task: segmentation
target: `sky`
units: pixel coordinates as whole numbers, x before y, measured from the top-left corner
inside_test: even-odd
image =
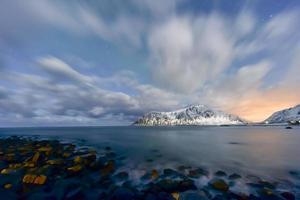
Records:
[[[276,111],[300,104],[300,1],[296,0],[166,0],[77,0],[72,1],[40,0],[1,0],[0,5],[0,126],[128,125],[146,112],[153,111],[170,111],[192,104],[204,104],[239,116],[247,120],[258,122],[263,120]]]

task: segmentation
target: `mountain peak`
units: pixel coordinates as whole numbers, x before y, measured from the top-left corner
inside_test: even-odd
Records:
[[[286,123],[294,121],[300,121],[300,104],[297,105],[293,107],[281,110],[274,113],[268,118],[263,122],[271,124],[276,123]]]
[[[136,125],[157,126],[162,125],[160,126],[171,125],[232,125],[245,124],[246,122],[238,117],[234,115],[228,114],[222,111],[216,110],[209,107],[205,105],[199,104],[194,105],[190,105],[180,109],[174,111],[166,112],[150,112],[146,114],[141,118],[137,120],[134,124]]]

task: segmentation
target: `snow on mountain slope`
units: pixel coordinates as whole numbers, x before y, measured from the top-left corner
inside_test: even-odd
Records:
[[[174,111],[168,112],[151,112],[146,114],[141,118],[134,122],[134,125],[152,126],[187,125],[239,125],[247,123],[238,117],[221,111],[212,109],[204,105],[193,105],[185,108]]]
[[[268,118],[263,122],[270,124],[279,123],[297,122],[298,121],[299,123],[300,119],[300,104],[294,107],[282,110],[274,113]]]

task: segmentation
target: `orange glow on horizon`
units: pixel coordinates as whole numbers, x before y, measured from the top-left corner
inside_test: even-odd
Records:
[[[260,122],[266,119],[275,112],[292,107],[296,106],[296,105],[300,104],[300,97],[296,90],[290,89],[284,89],[271,90],[265,93],[260,94],[250,95],[251,97],[247,96],[247,98],[242,99],[239,103],[232,108],[227,111],[231,113],[239,116],[244,119],[248,120],[252,122]]]

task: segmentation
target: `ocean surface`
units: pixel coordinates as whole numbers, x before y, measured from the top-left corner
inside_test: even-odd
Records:
[[[81,146],[88,146],[97,149],[103,149],[103,147],[109,146],[119,154],[123,156],[126,161],[123,167],[130,171],[131,178],[138,180],[139,176],[146,170],[152,168],[164,169],[168,167],[175,168],[180,165],[206,167],[211,172],[222,170],[229,174],[234,172],[240,174],[244,177],[257,176],[269,181],[274,181],[280,183],[278,187],[286,188],[295,192],[298,197],[300,188],[300,127],[295,127],[292,129],[287,129],[283,126],[256,126],[202,127],[139,127],[129,126],[127,127],[71,127],[49,128],[0,128],[0,135],[2,137],[14,135],[29,136],[35,136],[38,138],[46,138],[57,139],[69,142],[74,142]],[[243,190],[242,185],[238,190]]]

